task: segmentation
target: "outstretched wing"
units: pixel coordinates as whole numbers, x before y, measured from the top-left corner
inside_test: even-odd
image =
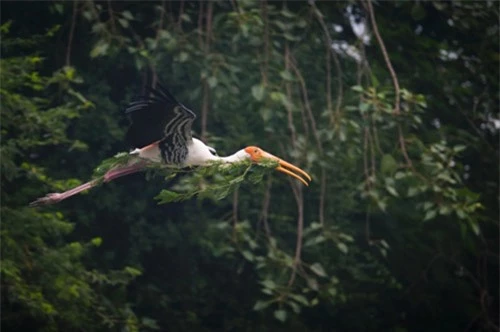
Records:
[[[178,102],[170,92],[159,83],[155,89],[149,89],[151,95],[142,97],[137,100],[130,103],[125,112],[129,115],[132,123],[127,133],[127,140],[136,148],[141,148],[156,142],[162,141],[163,145],[175,144],[177,146],[171,146],[172,149],[177,148],[187,149],[186,144],[192,140],[191,131],[192,123],[196,117],[194,113],[182,104]]]

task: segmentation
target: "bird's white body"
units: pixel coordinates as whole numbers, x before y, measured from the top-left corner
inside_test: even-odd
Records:
[[[187,145],[188,149],[188,153],[184,162],[181,166],[203,166],[208,164],[211,162],[220,161],[230,163],[246,160],[250,158],[249,154],[244,150],[240,150],[234,154],[226,157],[220,157],[212,153],[213,149],[204,144],[201,140],[192,137],[192,141]],[[159,163],[162,162],[161,153],[158,144],[153,144],[143,148],[134,150],[129,154],[137,154],[140,158]]]

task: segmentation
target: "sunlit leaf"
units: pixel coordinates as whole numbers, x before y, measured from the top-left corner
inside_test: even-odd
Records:
[[[285,310],[281,309],[279,310],[274,311],[274,317],[280,321],[283,322],[285,322],[287,318],[287,312]]]
[[[324,277],[328,276],[327,275],[322,265],[321,264],[316,262],[311,265],[310,268],[313,272],[319,276]]]
[[[262,301],[260,300],[256,302],[253,308],[254,311],[259,311],[264,309],[268,307],[272,302],[270,301]]]
[[[262,101],[262,100],[264,96],[264,86],[261,84],[257,84],[259,85],[254,85],[252,88],[252,94],[254,98],[258,101]]]
[[[341,242],[339,242],[337,243],[337,247],[342,253],[346,254],[348,253],[348,249],[347,245]]]

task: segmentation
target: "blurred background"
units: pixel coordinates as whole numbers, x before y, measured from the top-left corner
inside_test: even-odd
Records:
[[[498,331],[499,229],[498,187],[499,129],[499,6],[494,1],[377,1],[214,1],[206,2],[180,1],[81,1],[1,2],[1,326],[9,331]],[[314,179],[308,188],[277,174],[266,176],[258,183],[243,183],[226,198],[207,197],[166,204],[154,200],[161,190],[180,184],[158,175],[134,174],[49,207],[29,208],[28,203],[48,192],[61,191],[88,180],[103,160],[131,148],[124,139],[128,123],[123,111],[129,101],[160,81],[181,101],[197,113],[194,134],[226,156],[248,145],[257,145],[307,170]],[[185,176],[182,180],[194,187],[204,186],[203,179]]]

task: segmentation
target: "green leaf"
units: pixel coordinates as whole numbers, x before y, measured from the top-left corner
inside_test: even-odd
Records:
[[[452,211],[450,207],[446,205],[442,205],[439,210],[439,213],[442,215],[449,215]]]
[[[280,321],[283,322],[285,322],[287,318],[287,312],[285,310],[281,309],[279,310],[274,311],[274,317]]]
[[[95,47],[91,50],[90,54],[91,58],[93,58],[101,56],[106,55],[107,51],[109,47],[109,44],[105,42],[100,42],[95,45]]]
[[[128,28],[129,24],[128,20],[122,18],[118,18],[118,20],[120,24],[123,28]]]
[[[189,15],[184,13],[185,14],[183,14],[179,17],[184,21],[189,23],[190,21],[191,23],[191,19]]]
[[[453,151],[456,153],[458,153],[465,150],[467,147],[464,145],[458,145],[453,147]]]
[[[477,222],[471,220],[470,222],[469,220],[469,223],[473,231],[476,236],[479,236],[481,232],[480,229],[480,228]]]
[[[121,13],[123,17],[127,19],[128,20],[132,20],[134,19],[133,16],[130,11],[126,10]]]
[[[426,211],[433,207],[434,205],[434,203],[428,201],[424,203],[423,206],[424,211]]]
[[[321,234],[313,238],[308,239],[304,244],[304,247],[307,247],[315,245],[323,242],[327,240],[326,239],[324,235]]]
[[[346,254],[348,253],[348,249],[347,245],[341,242],[339,242],[337,243],[337,247],[342,253]]]
[[[310,289],[311,288],[313,290],[318,291],[319,289],[318,283],[316,279],[314,278],[307,278],[307,283]]]
[[[385,212],[387,207],[387,205],[386,201],[382,200],[383,199],[380,199],[376,200],[376,203],[378,207],[379,207],[381,211]]]
[[[189,54],[185,52],[180,52],[178,57],[178,61],[182,63],[186,62],[189,58]]]
[[[359,105],[359,111],[362,113],[366,113],[370,108],[371,106],[372,105],[364,102],[361,102]]]
[[[130,267],[131,266],[126,266],[123,271],[130,275],[134,277],[136,277],[142,275],[142,271],[136,268]]]
[[[102,238],[100,237],[96,237],[91,240],[91,244],[97,247],[99,247],[102,243]]]
[[[327,275],[324,269],[320,263],[316,262],[310,266],[310,269],[317,275],[322,277],[326,277]]]
[[[291,302],[287,302],[287,304],[291,307],[294,312],[294,313],[299,314],[301,310],[301,308],[297,303],[293,302],[289,301]]]
[[[419,191],[418,187],[411,187],[407,189],[409,190],[408,191],[407,195],[408,197],[412,197],[416,196],[419,192]]]
[[[276,285],[273,280],[269,279],[266,279],[266,280],[259,282],[265,287],[271,289],[275,289],[276,287]]]
[[[396,197],[400,197],[399,196],[395,188],[389,185],[387,185],[385,186],[388,192],[392,195]]]
[[[289,296],[296,301],[304,305],[304,306],[308,306],[309,304],[308,300],[303,295],[295,294],[290,294]]]
[[[213,76],[212,76],[208,78],[207,82],[210,88],[212,88],[216,87],[218,82],[217,77]]]
[[[339,238],[341,238],[346,241],[349,242],[354,242],[354,238],[350,235],[344,233],[340,233],[339,235],[338,233]]]
[[[158,324],[157,325],[157,321],[148,317],[142,317],[141,320],[141,325],[146,328],[154,330],[160,330],[160,328]]]
[[[424,220],[425,221],[427,221],[432,219],[436,216],[437,212],[436,210],[428,210],[425,215]]]
[[[158,200],[159,200],[159,204],[161,204],[179,201],[183,199],[185,197],[184,196],[178,193],[164,189],[160,192],[161,193],[154,198]]]
[[[261,289],[262,293],[269,295],[273,295],[273,291],[271,289],[265,288],[263,288]]]
[[[408,175],[408,174],[404,172],[396,172],[394,176],[394,179],[398,180],[402,179],[409,176]]]
[[[328,288],[328,293],[333,297],[335,297],[337,294],[337,289],[332,287],[333,288]]]
[[[264,122],[269,122],[272,116],[272,110],[268,108],[261,108],[259,111],[260,114]]]
[[[467,218],[467,214],[461,209],[460,208],[455,211],[457,215],[460,219],[465,219]]]
[[[352,86],[351,88],[353,91],[360,92],[364,92],[364,91],[363,87],[359,85],[354,85],[356,86]]]
[[[289,70],[284,70],[280,72],[280,76],[285,80],[289,81],[293,81],[294,78],[293,77]]]
[[[254,256],[251,252],[247,250],[243,250],[242,253],[242,254],[245,258],[246,259],[251,262],[255,261],[254,260]]]
[[[296,14],[286,9],[284,9],[280,12],[284,17],[289,18],[295,18],[296,16]]]
[[[262,301],[260,300],[256,302],[253,308],[254,311],[259,311],[264,309],[268,307],[272,302],[273,301]]]
[[[388,154],[384,154],[381,160],[380,168],[382,173],[387,175],[392,173],[396,170],[398,166],[396,161],[392,155]]]
[[[252,87],[252,94],[254,98],[258,101],[262,101],[264,96],[264,91],[265,93],[264,86],[261,84],[257,84]]]

